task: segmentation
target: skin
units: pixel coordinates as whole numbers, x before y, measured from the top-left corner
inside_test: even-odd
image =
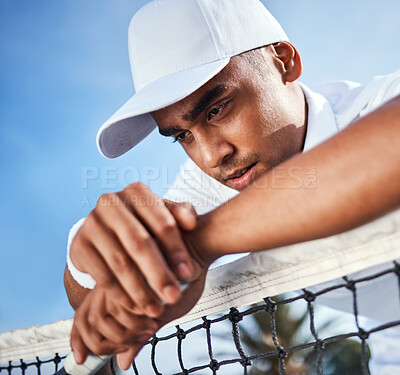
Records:
[[[182,146],[187,154],[203,171],[223,184],[236,189],[228,177],[240,170],[254,164],[256,169],[254,179],[260,176],[268,170],[302,150],[305,136],[306,122],[306,105],[303,93],[296,80],[301,75],[302,67],[300,57],[294,47],[285,42],[265,47],[260,51],[264,67],[262,72],[240,55],[233,58],[223,71],[190,96],[173,105],[152,113],[161,134],[173,136]]]
[[[66,268],[65,285],[72,306],[77,308],[71,338],[71,345],[78,363],[83,361],[89,350],[97,354],[118,353],[120,365],[125,369],[143,345],[143,341],[167,322],[187,312],[201,295],[206,271],[212,261],[225,254],[268,249],[339,233],[367,222],[400,206],[400,179],[398,167],[400,163],[400,98],[396,98],[369,115],[355,122],[339,134],[304,154],[300,153],[303,147],[307,114],[306,101],[296,81],[301,73],[301,61],[295,49],[287,43],[263,47],[260,64],[265,66],[265,74],[241,56],[234,57],[225,69],[194,93],[176,104],[153,113],[161,133],[175,136],[188,154],[203,171],[224,184],[238,187],[237,183],[227,178],[250,166],[255,165],[249,179],[240,184],[241,194],[208,214],[197,216],[190,206],[163,201],[142,184],[132,184],[121,192],[102,196],[73,241],[71,248],[71,258],[77,268],[92,275],[97,283],[92,292],[79,287]],[[311,189],[305,184],[309,165],[316,170],[317,186]],[[183,294],[178,289],[177,279],[193,281]],[[293,167],[301,184],[295,189],[286,187],[293,183]],[[205,99],[216,87],[220,87],[210,101]]]
[[[129,246],[142,253],[125,264],[119,264],[114,275],[112,269],[108,268],[104,260],[110,255],[106,252],[120,251],[121,243],[112,229],[124,233],[135,230],[135,224],[140,223],[138,227],[142,229],[142,224],[132,212],[133,208],[130,204],[122,204],[113,197],[114,206],[99,205],[90,214],[98,215],[97,210],[109,209],[111,215],[114,210],[121,210],[115,214],[124,215],[128,209],[134,220],[114,221],[110,219],[110,227],[99,221],[94,221],[98,226],[93,227],[91,222],[80,229],[71,246],[71,259],[78,257],[90,269],[98,267],[92,274],[96,281],[94,290],[85,289],[75,281],[66,267],[64,278],[65,286],[70,303],[76,310],[71,335],[71,346],[77,363],[83,363],[88,353],[103,354],[120,353],[118,359],[120,366],[126,369],[147,339],[166,323],[189,311],[201,295],[204,284],[206,269],[201,268],[194,258],[189,259],[192,282],[183,295],[178,309],[168,304],[163,305],[151,288],[149,278],[145,279],[145,274],[141,274],[138,266],[134,263],[145,254],[148,267],[147,272],[162,279],[162,275],[158,272],[154,275],[157,260],[166,268],[165,274],[173,276],[173,282],[177,280],[162,255],[168,250],[164,247],[164,253],[159,250],[158,257],[152,258],[152,243],[146,248],[135,248],[136,239]],[[126,190],[132,194],[132,198],[146,197],[145,202],[152,202],[148,207],[148,215],[139,218],[147,222],[149,230],[165,224],[165,216],[172,217],[175,227],[162,230],[165,242],[173,229],[180,230],[177,245],[183,243],[182,234],[193,229],[196,224],[196,215],[192,207],[186,204],[179,204],[166,200],[162,201],[143,184],[135,184]],[[143,290],[137,285],[129,295],[120,280],[130,283],[132,278],[122,279],[123,267],[129,267],[136,280],[146,280]],[[157,311],[146,309],[147,305],[140,305],[137,301],[141,298],[155,298],[160,307]],[[102,246],[95,248],[99,236],[103,239]],[[124,200],[124,202],[138,203],[141,199]],[[177,285],[178,298],[182,295]],[[183,256],[189,256],[185,247]],[[114,247],[109,239],[116,240]],[[108,239],[104,238],[104,234],[110,235]],[[133,293],[134,299],[130,298]],[[159,215],[154,219],[155,214]]]
[[[202,250],[200,262],[205,263],[226,253],[239,253],[248,250],[259,251],[325,237],[337,234],[367,223],[400,207],[400,95],[370,114],[350,125],[335,136],[306,153],[299,154],[279,165],[278,187],[276,169],[267,172],[236,197],[208,214],[199,216],[196,230],[188,234],[186,241],[194,252]],[[317,184],[315,188],[307,188],[307,175],[309,166],[315,167]],[[293,177],[290,172],[295,167],[296,177],[303,183],[295,189],[288,188],[293,182]],[[217,233],[225,234],[222,239]]]

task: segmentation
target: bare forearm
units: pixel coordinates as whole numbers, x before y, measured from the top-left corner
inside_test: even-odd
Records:
[[[80,306],[86,296],[91,290],[83,287],[75,281],[68,268],[69,267],[65,267],[64,278],[64,284],[66,291],[68,299],[72,308],[75,310]]]
[[[337,135],[309,152],[297,155],[262,176],[244,191],[226,204],[206,215],[199,217],[199,224],[192,237],[206,252],[205,259],[212,260],[227,253],[262,250],[324,237],[345,231],[370,221],[400,206],[400,98],[398,97],[376,111],[359,120]],[[311,173],[315,174],[315,187],[307,183]]]

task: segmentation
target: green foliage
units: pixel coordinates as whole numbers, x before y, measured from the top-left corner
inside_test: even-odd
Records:
[[[359,342],[347,339],[326,345],[323,349],[323,373],[327,375],[362,375],[361,360],[361,346]],[[275,314],[275,319],[277,330],[277,338],[280,345],[287,349],[294,346],[315,341],[309,329],[308,334],[304,334],[309,323],[307,309],[295,316],[287,304],[279,304]],[[263,310],[245,318],[252,320],[245,325],[239,324],[241,339],[245,346],[247,352],[252,355],[276,351],[271,330],[270,315]],[[290,375],[317,375],[317,350],[309,349],[303,349],[290,354],[285,359],[285,374]],[[279,361],[275,355],[254,360],[249,370],[249,375],[279,375]],[[335,322],[329,319],[320,329],[325,330]]]
[[[324,350],[324,374],[331,375],[355,375],[362,374],[361,361],[362,357],[361,346],[360,342],[353,340],[343,340],[326,346]],[[315,354],[310,356],[306,359],[309,364],[309,370],[308,374],[312,375],[317,374],[316,368],[312,364],[316,362]]]

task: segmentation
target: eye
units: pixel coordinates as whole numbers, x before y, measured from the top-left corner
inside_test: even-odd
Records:
[[[218,116],[220,114],[224,107],[225,107],[229,104],[230,100],[219,105],[215,106],[208,112],[207,116],[208,120],[210,120],[214,117]]]
[[[219,107],[214,107],[210,112],[209,110],[209,115],[208,117],[210,118],[215,116],[219,114],[221,110],[221,106],[217,106]]]
[[[174,135],[173,143],[178,142],[182,142],[186,139],[188,134],[187,133],[189,132],[183,132],[181,133],[180,133],[175,136]]]

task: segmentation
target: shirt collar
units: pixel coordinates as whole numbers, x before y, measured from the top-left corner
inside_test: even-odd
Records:
[[[313,91],[303,84],[300,83],[302,89],[308,106],[308,118],[306,136],[303,151],[307,151],[316,146],[337,133],[339,131],[334,113],[330,104],[324,96]]]

